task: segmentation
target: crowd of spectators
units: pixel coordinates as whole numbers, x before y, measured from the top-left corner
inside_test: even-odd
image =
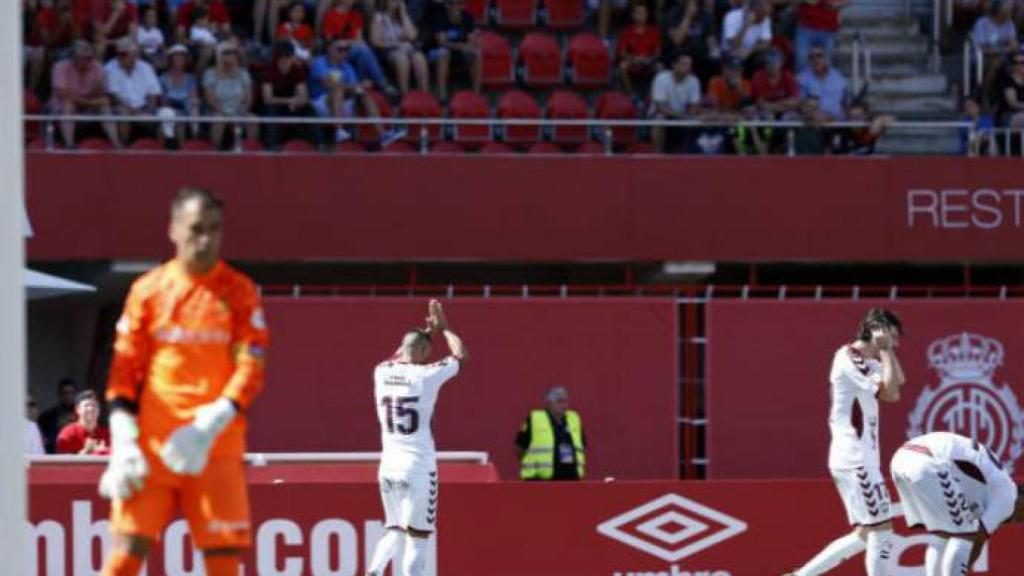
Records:
[[[302,138],[321,146],[353,138],[343,121],[353,116],[380,117],[412,90],[429,91],[444,105],[454,89],[482,90],[482,63],[479,26],[462,0],[24,0],[26,98],[42,100],[54,114],[98,114],[212,117],[207,122],[109,123],[85,127],[66,121],[58,125],[62,145],[73,148],[84,128],[120,147],[140,136],[155,137],[170,148],[190,139],[204,139],[223,150],[242,137],[274,150],[291,138]],[[833,61],[841,11],[851,0],[588,0],[589,15],[614,60],[614,84],[652,118],[702,120],[718,124],[706,129],[651,130],[651,139],[659,151],[770,153],[792,148],[793,131],[743,128],[755,119],[801,122],[821,133],[820,139],[795,135],[803,152],[871,151],[872,146],[834,146],[846,133],[828,128],[829,123],[861,117],[883,132],[892,119],[874,122],[863,94],[854,94]],[[987,0],[968,22],[972,35],[992,61],[977,103],[996,125],[1024,125],[1024,101],[1018,67],[1016,23],[1024,3]],[[331,117],[339,123],[317,125],[243,122],[233,131],[215,117]],[[404,136],[382,126],[375,131],[382,144]]]

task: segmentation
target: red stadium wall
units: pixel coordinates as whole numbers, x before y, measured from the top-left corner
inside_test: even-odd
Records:
[[[437,574],[447,576],[776,576],[806,561],[830,540],[849,529],[831,481],[765,481],[528,483],[512,482],[483,483],[448,481],[443,467],[437,541]],[[255,549],[245,557],[245,574],[265,576],[356,576],[365,572],[365,562],[381,534],[382,516],[376,483],[323,481],[270,466],[250,469]],[[94,495],[99,469],[89,471],[77,470],[73,481],[59,482],[34,478],[30,485],[30,518],[36,533],[37,575],[95,574],[106,546],[108,504]],[[1015,524],[997,531],[976,571],[990,576],[1019,576],[1024,560],[1024,529]],[[160,541],[149,564],[149,574],[184,576],[198,574],[181,523]],[[925,536],[910,533],[898,519],[895,555],[900,564],[889,576],[920,576]],[[852,576],[864,574],[863,557],[857,556],[830,574]],[[57,571],[61,563],[74,570]]]
[[[869,306],[884,306],[900,314],[907,332],[897,352],[908,379],[897,404],[881,404],[880,425],[883,469],[888,470],[888,460],[908,436],[934,430],[953,430],[985,441],[1004,462],[1016,461],[1018,472],[1024,463],[1018,459],[1024,449],[1024,362],[1020,355],[1024,345],[1024,302],[989,300],[869,301],[715,301],[708,306],[708,441],[709,473],[712,478],[771,478],[820,477],[827,474],[829,388],[828,375],[833,354],[842,343],[852,341],[860,318]],[[985,339],[970,339],[964,348],[959,336],[966,332]],[[1000,345],[1003,353],[999,366],[995,362]]]
[[[529,409],[539,407],[548,388],[561,384],[569,389],[572,407],[581,413],[588,442],[591,477],[662,479],[678,477],[676,305],[669,299],[578,299],[480,300],[465,298],[452,303],[448,312],[452,323],[466,342],[472,356],[460,376],[441,391],[433,424],[438,449],[489,451],[504,478],[518,477],[514,438]],[[406,329],[422,324],[427,301],[419,299],[268,298],[266,305],[272,336],[267,389],[251,411],[250,451],[379,451],[380,439],[373,402],[372,373],[374,366],[392,354]]]
[[[507,158],[418,156],[59,154],[27,155],[28,204],[36,234],[27,245],[31,259],[118,258],[159,258],[169,254],[165,235],[167,201],[181,184],[209,185],[227,199],[230,212],[227,255],[239,259],[307,259],[392,260],[465,258],[494,260],[679,259],[748,261],[798,258],[883,261],[1018,260],[1024,258],[1024,190],[1019,159],[839,158],[785,159],[761,158]]]

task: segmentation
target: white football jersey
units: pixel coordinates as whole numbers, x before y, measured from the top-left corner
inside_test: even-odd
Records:
[[[849,345],[844,345],[835,353],[830,373],[831,393],[831,407],[829,423],[832,438],[829,455],[829,468],[835,470],[880,466],[879,437],[879,405],[877,395],[881,380],[881,363],[877,360],[865,358],[858,350]]]
[[[382,435],[382,455],[380,471],[382,475],[390,477],[404,477],[411,472],[425,472],[436,468],[436,456],[431,424],[436,400],[441,386],[456,375],[460,369],[459,361],[453,357],[448,357],[438,362],[430,364],[413,364],[396,361],[387,361],[378,365],[374,371],[375,402]]]
[[[1009,474],[1004,471],[994,456],[988,448],[969,438],[948,432],[934,432],[908,440],[907,445],[921,446],[929,450],[934,461],[949,464],[960,485],[969,508],[982,523],[990,534],[1013,514],[1017,495],[1017,488]]]

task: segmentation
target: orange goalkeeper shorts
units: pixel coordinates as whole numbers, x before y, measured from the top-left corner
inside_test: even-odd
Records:
[[[211,460],[203,472],[195,477],[170,473],[157,458],[149,458],[151,472],[143,488],[129,499],[122,501],[114,501],[111,508],[111,531],[115,534],[138,536],[157,540],[180,507],[181,514],[187,521],[195,544],[199,549],[248,548],[251,544],[251,533],[248,498],[244,464],[240,459],[223,459]]]

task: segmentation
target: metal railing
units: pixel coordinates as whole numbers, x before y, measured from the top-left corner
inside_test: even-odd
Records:
[[[969,34],[963,43],[963,60],[962,69],[963,94],[964,98],[969,96],[975,87],[982,85],[984,74],[984,55],[979,45],[978,45]],[[974,73],[972,76],[972,69]]]
[[[851,55],[851,66],[852,76],[851,81],[854,95],[859,95],[863,87],[870,84],[872,76],[872,52],[861,32],[859,31],[854,34]],[[863,58],[863,69],[860,63]]]
[[[942,34],[946,27],[952,23],[953,15],[953,0],[933,0],[930,61],[931,69],[933,73],[938,73],[941,69],[941,50]]]

